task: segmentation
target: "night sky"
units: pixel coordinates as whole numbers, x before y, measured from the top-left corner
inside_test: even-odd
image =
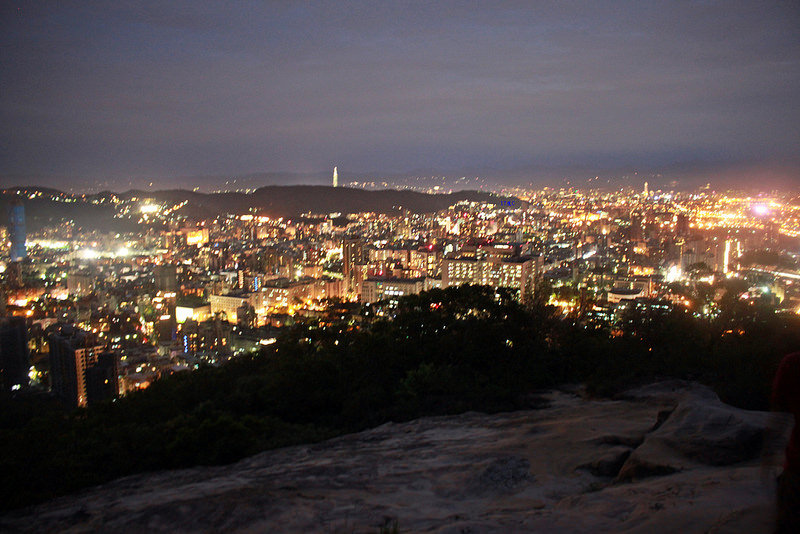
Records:
[[[218,2],[3,2],[0,19],[0,174],[106,177],[153,176],[167,177],[271,171],[315,172],[338,167],[355,172],[404,172],[416,169],[527,168],[705,165],[797,164],[800,147],[800,2],[583,2]]]

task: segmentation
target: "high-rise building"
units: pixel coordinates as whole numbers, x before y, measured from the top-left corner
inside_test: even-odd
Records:
[[[23,317],[2,317],[0,321],[0,388],[6,391],[18,388],[28,384],[29,356],[27,337],[27,328]]]
[[[360,274],[361,266],[367,263],[367,251],[363,240],[359,239],[344,238],[342,249],[343,263],[344,291],[350,294],[356,294],[360,292],[360,283],[363,278]]]
[[[711,270],[726,274],[731,271],[736,264],[740,254],[741,244],[738,240],[711,238],[699,238],[682,241],[680,251],[681,268],[684,273],[689,271],[690,267],[704,264]]]
[[[372,277],[364,280],[362,284],[362,289],[360,297],[360,302],[365,303],[375,302],[388,299],[395,300],[406,295],[417,294],[425,289],[425,277],[404,279],[392,277]]]
[[[214,319],[198,322],[190,319],[181,325],[181,329],[178,338],[179,343],[181,344],[185,353],[193,355],[204,352],[224,352],[230,350],[231,340],[233,329],[231,324],[227,322]]]
[[[58,331],[50,334],[49,343],[52,389],[53,393],[72,406],[86,406],[88,401],[87,394],[86,371],[98,362],[98,358],[104,351],[105,347],[97,342],[95,338],[90,333],[77,328],[71,325],[63,325]]]
[[[629,241],[634,242],[640,242],[643,238],[643,217],[638,214],[633,214],[630,218],[630,225],[628,235]]]
[[[675,229],[675,235],[680,237],[684,237],[688,236],[690,232],[690,228],[689,219],[688,215],[682,213],[675,216],[675,220],[676,224]]]
[[[334,167],[333,176],[333,186],[334,188],[338,187],[338,172],[337,167]]]
[[[447,258],[443,260],[442,273],[442,288],[465,284],[488,285],[494,287],[517,289],[522,300],[526,291],[532,288],[535,279],[542,271],[543,258],[539,256],[534,257],[517,256],[508,258],[492,258],[478,259],[470,257]]]
[[[74,271],[67,274],[67,289],[69,294],[81,296],[91,293],[94,288],[94,278],[89,271]]]
[[[209,295],[210,313],[213,317],[220,313],[229,323],[237,323],[239,319],[238,313],[240,308],[244,305],[246,309],[262,310],[268,295],[266,291],[259,291],[251,292],[244,290],[236,290],[225,294],[213,294]]]
[[[98,356],[95,364],[85,370],[86,401],[89,405],[108,400],[116,399],[119,393],[118,380],[118,368],[117,355],[112,352],[105,352]]]
[[[10,257],[11,261],[15,262],[20,261],[27,257],[26,246],[26,238],[25,215],[24,205],[18,200],[13,200],[10,206],[9,213],[9,237],[11,242]]]
[[[157,265],[153,266],[154,281],[157,289],[163,292],[176,292],[178,287],[177,274],[177,268],[175,265],[165,264],[163,265]]]

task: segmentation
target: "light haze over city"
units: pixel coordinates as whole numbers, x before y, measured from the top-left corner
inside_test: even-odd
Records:
[[[213,2],[125,3],[6,3],[2,9],[0,76],[4,81],[0,102],[0,186],[27,185],[101,184],[112,190],[140,187],[193,187],[192,177],[280,173],[279,183],[318,183],[337,164],[343,180],[388,174],[471,174],[495,182],[563,183],[601,175],[613,186],[617,175],[640,172],[741,186],[757,177],[769,184],[796,183],[800,140],[800,43],[797,38],[800,10],[795,2],[614,3],[588,2],[557,3],[497,2],[476,7],[459,2],[305,2],[220,4]]]

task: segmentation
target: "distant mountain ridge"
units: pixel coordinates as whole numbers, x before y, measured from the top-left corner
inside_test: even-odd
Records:
[[[505,186],[591,188],[610,191],[626,187],[640,190],[646,180],[652,190],[693,191],[709,182],[714,190],[742,189],[753,192],[766,192],[772,190],[796,190],[800,179],[800,160],[779,161],[761,160],[726,162],[687,161],[661,165],[619,164],[600,160],[593,164],[533,164],[510,168],[485,167],[451,168],[420,167],[403,171],[391,170],[355,171],[339,165],[339,183],[343,185],[363,183],[373,183],[378,187],[424,189],[438,185],[444,190],[466,190],[499,188]],[[108,190],[119,191],[158,187],[167,184],[177,189],[207,192],[256,190],[265,186],[331,185],[333,164],[328,169],[310,172],[279,171],[261,172],[238,172],[202,175],[155,175],[92,177],[69,175],[0,173],[0,187],[27,186],[31,184],[68,190],[75,194]]]
[[[429,213],[444,209],[460,201],[474,201],[493,202],[500,199],[493,194],[475,191],[462,191],[445,194],[430,194],[411,191],[387,190],[369,190],[341,187],[334,188],[329,186],[297,185],[293,186],[265,186],[252,193],[202,193],[177,190],[149,192],[133,191],[122,194],[120,198],[144,197],[162,201],[178,202],[188,200],[187,206],[181,212],[185,214],[196,214],[215,215],[225,213],[244,213],[254,210],[265,215],[280,217],[294,217],[307,212],[322,214],[337,212],[344,213],[374,212],[388,214],[407,210],[413,213]]]
[[[99,202],[113,197],[124,200],[138,199],[173,205],[188,201],[178,212],[192,219],[213,217],[230,213],[235,214],[255,213],[276,217],[296,217],[309,212],[316,214],[372,212],[386,214],[397,214],[404,210],[414,213],[430,213],[444,209],[460,201],[497,202],[500,198],[490,193],[474,191],[462,191],[445,194],[429,194],[403,190],[369,190],[339,187],[304,185],[288,186],[264,186],[251,193],[202,193],[178,189],[154,191],[131,190],[120,194],[106,192],[89,195],[73,195],[50,188],[28,187],[7,189],[0,192],[0,210],[5,213],[11,198],[21,198],[26,208],[26,217],[29,231],[35,231],[63,220],[74,220],[76,227],[99,230],[117,228],[121,231],[121,219],[114,217],[115,211],[110,202]],[[69,198],[69,202],[50,200],[54,196]],[[38,192],[43,195],[30,199],[30,195]],[[127,230],[134,222],[128,219]],[[17,195],[17,191],[24,191],[26,195]]]

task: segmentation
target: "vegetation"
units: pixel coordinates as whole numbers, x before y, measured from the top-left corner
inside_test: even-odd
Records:
[[[473,410],[492,412],[530,407],[530,392],[566,383],[586,383],[593,394],[608,395],[630,385],[659,378],[674,377],[698,380],[714,387],[724,401],[747,408],[766,408],[770,381],[781,355],[800,347],[800,322],[796,315],[777,315],[766,306],[730,298],[715,319],[700,318],[676,308],[631,307],[616,325],[598,326],[573,319],[563,319],[541,299],[531,298],[526,308],[515,301],[509,293],[484,287],[471,286],[436,290],[402,299],[397,307],[373,307],[365,311],[364,327],[355,329],[345,323],[296,325],[257,356],[239,358],[217,368],[205,368],[164,378],[147,389],[114,402],[69,412],[44,395],[0,399],[0,502],[8,510],[130,474],[153,470],[228,463],[266,449],[320,440],[387,422]]]

